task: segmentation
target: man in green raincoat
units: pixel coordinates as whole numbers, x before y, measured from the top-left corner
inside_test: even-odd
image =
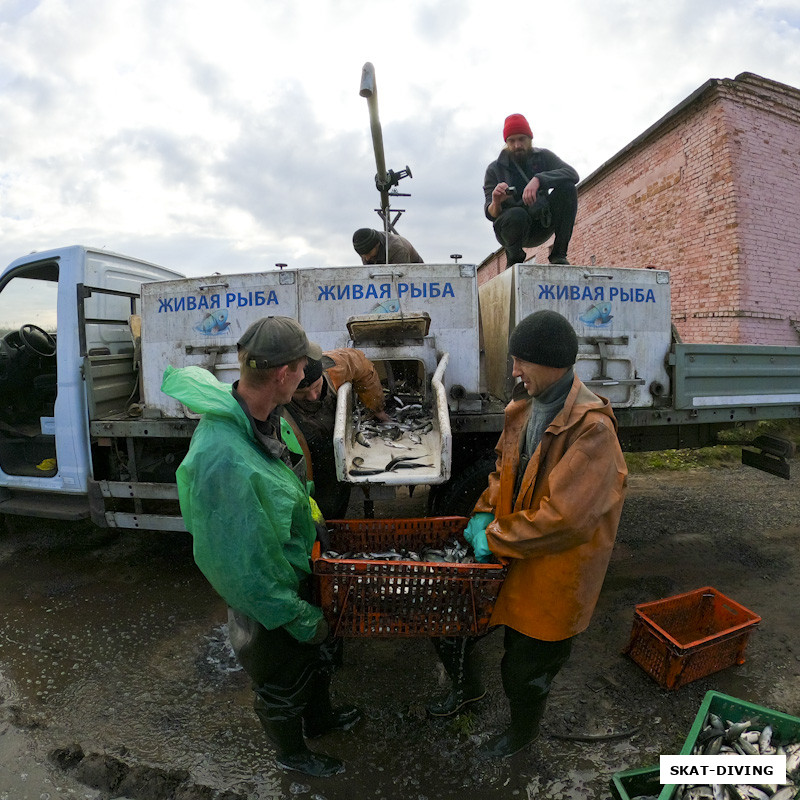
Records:
[[[241,379],[231,386],[220,382],[209,372],[199,367],[167,368],[161,390],[203,416],[193,436],[188,454],[177,471],[179,498],[185,525],[194,538],[194,557],[198,567],[229,606],[229,635],[237,657],[253,682],[255,711],[277,751],[279,766],[315,776],[331,776],[345,769],[341,760],[308,749],[305,740],[336,730],[350,729],[361,715],[355,707],[332,708],[329,693],[333,654],[328,627],[319,608],[309,602],[310,554],[316,535],[307,489],[304,458],[285,446],[281,434],[280,406],[289,401],[303,376],[307,358],[321,359],[321,349],[310,341],[296,320],[278,316],[263,318],[249,327],[238,342]]]

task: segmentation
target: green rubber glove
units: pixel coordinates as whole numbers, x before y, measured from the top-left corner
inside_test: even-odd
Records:
[[[478,512],[472,516],[464,531],[464,537],[471,545],[478,561],[487,561],[492,557],[492,553],[488,545],[486,535],[486,528],[494,519],[494,515],[486,512]]]

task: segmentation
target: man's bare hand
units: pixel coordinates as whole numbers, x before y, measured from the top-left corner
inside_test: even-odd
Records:
[[[524,189],[522,197],[524,204],[529,206],[535,204],[540,185],[540,181],[537,177],[533,177]]]
[[[488,212],[494,219],[498,216],[502,210],[502,203],[507,197],[508,184],[504,182],[499,182],[493,191],[491,203],[488,207]]]
[[[507,191],[509,187],[507,183],[501,181],[495,188],[492,193],[492,201],[500,203],[505,199],[507,195]]]

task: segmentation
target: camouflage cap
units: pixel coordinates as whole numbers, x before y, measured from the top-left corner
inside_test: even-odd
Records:
[[[288,317],[278,316],[269,316],[259,320],[248,327],[237,343],[237,348],[246,350],[249,355],[248,366],[259,369],[281,366],[304,356],[317,360],[322,358],[322,348],[309,340],[305,332],[298,322]]]

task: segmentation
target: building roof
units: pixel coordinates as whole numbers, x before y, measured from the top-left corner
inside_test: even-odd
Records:
[[[790,100],[789,104],[795,107],[800,100],[800,90],[796,88],[747,72],[742,72],[733,79],[720,79],[712,78],[707,81],[590,174],[578,184],[578,190],[595,182],[612,169],[629,154],[640,147],[650,139],[660,134],[661,130],[686,110],[696,106],[708,96],[715,93],[720,93],[721,89],[730,88],[747,91],[754,93],[759,89],[768,90],[773,97],[784,95]]]

